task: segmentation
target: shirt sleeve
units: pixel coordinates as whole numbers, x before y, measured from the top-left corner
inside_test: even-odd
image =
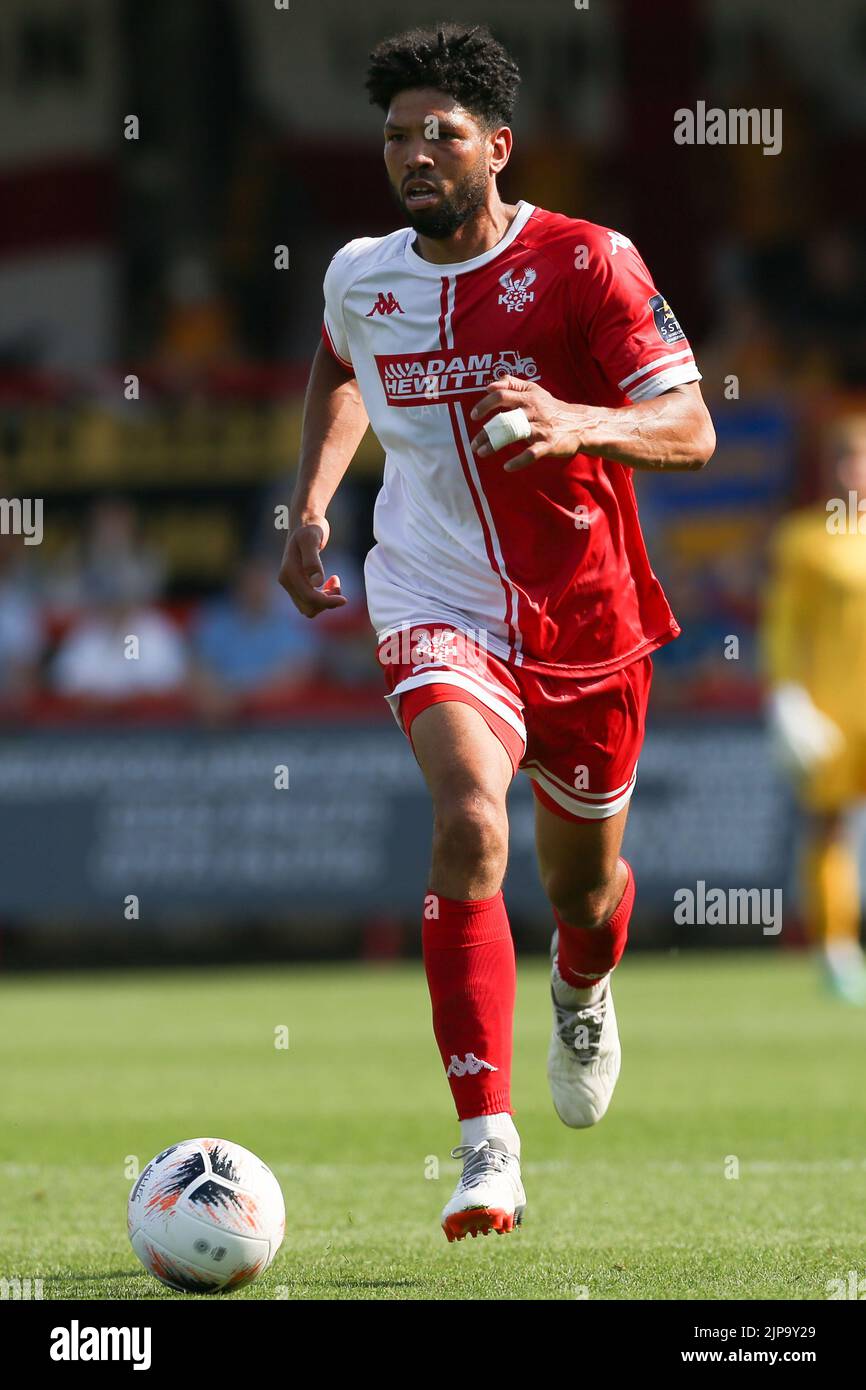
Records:
[[[322,332],[323,341],[335,360],[348,372],[354,374],[343,312],[343,300],[345,292],[345,277],[342,252],[338,252],[331,260],[324,278],[324,293],[325,305]]]
[[[701,379],[691,348],[671,306],[655,287],[648,269],[631,241],[621,234],[596,226],[588,240],[586,265],[571,278],[577,289],[577,321],[592,354],[610,385],[636,403],[658,396],[673,386]]]

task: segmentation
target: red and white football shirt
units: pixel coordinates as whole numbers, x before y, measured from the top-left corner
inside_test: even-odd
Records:
[[[348,371],[354,371],[369,418],[386,456],[384,478],[374,512],[374,544],[365,565],[368,608],[380,640],[397,629],[436,622],[481,633],[493,654],[519,667],[585,677],[615,671],[678,635],[680,630],[646,556],[629,467],[579,453],[570,459],[542,460],[515,474],[504,473],[502,464],[525,447],[517,443],[479,461],[469,447],[480,427],[468,414],[498,377],[509,374],[535,381],[560,400],[612,408],[649,399],[680,383],[700,380],[690,345],[632,243],[618,232],[521,203],[508,231],[497,245],[473,259],[443,266],[418,256],[412,229],[350,242],[335,255],[325,276],[324,342]]]

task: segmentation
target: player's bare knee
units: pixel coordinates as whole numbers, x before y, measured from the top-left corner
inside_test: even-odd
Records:
[[[567,875],[549,875],[545,884],[548,897],[560,918],[570,926],[589,929],[598,929],[608,921],[612,913],[611,894],[612,884],[608,881],[589,884],[573,880]]]
[[[508,825],[504,802],[491,794],[478,789],[439,798],[434,813],[434,845],[438,854],[447,856],[450,863],[472,870],[483,868],[493,872],[500,868],[504,874],[508,845]]]

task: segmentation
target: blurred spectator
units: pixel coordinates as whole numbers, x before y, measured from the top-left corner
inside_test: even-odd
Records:
[[[316,669],[321,639],[308,620],[300,615],[284,592],[277,587],[272,565],[258,556],[243,562],[231,593],[206,604],[195,625],[192,640],[196,663],[195,688],[205,714],[229,713],[240,697],[251,694],[287,692],[307,681]]]
[[[17,538],[0,535],[0,698],[13,699],[30,694],[37,682],[39,661],[44,645],[40,613],[24,582],[22,561]]]
[[[168,272],[167,301],[161,342],[157,346],[157,356],[166,367],[178,372],[188,372],[235,360],[238,356],[235,340],[231,307],[217,286],[210,265],[202,254],[185,254],[177,257]]]
[[[715,327],[710,337],[699,349],[700,369],[703,375],[702,390],[711,409],[725,398],[725,391],[734,377],[748,388],[751,398],[758,399],[781,395],[790,385],[790,376],[786,368],[786,350],[780,331],[763,309],[757,297],[740,289],[719,295]]]
[[[222,278],[236,315],[236,328],[246,354],[255,359],[268,359],[278,355],[289,316],[283,277],[275,277],[271,258],[262,254],[262,248],[282,243],[292,215],[292,194],[297,199],[299,191],[282,165],[281,132],[266,113],[254,109],[238,122],[230,168],[226,173],[224,225],[219,247]],[[295,230],[293,221],[292,251],[295,255]]]
[[[792,67],[777,34],[768,26],[755,22],[740,38],[743,73],[727,90],[721,85],[717,105],[735,109],[782,110],[784,156],[765,156],[760,145],[733,143],[724,146],[726,178],[716,179],[714,194],[720,200],[722,217],[735,227],[737,238],[752,247],[760,262],[763,281],[773,280],[777,255],[812,232],[815,206],[820,201],[822,172],[828,128],[828,112],[806,75]]]
[[[762,662],[768,688],[768,709],[773,751],[781,772],[788,778],[804,818],[804,852],[801,858],[801,888],[805,919],[832,991],[845,1002],[866,1007],[866,958],[859,943],[861,894],[856,848],[851,836],[850,815],[866,794],[866,535],[860,528],[862,500],[866,494],[866,416],[854,415],[841,418],[835,426],[836,459],[832,485],[835,496],[787,514],[776,527],[771,550],[771,576],[766,591],[761,634]],[[832,524],[828,510],[835,500],[843,504],[844,523]]]
[[[53,665],[52,680],[57,693],[106,700],[183,691],[189,668],[183,640],[175,626],[154,607],[149,607],[140,569],[120,562],[113,570],[106,568],[91,575],[88,590],[90,613],[76,624],[61,643]]]
[[[803,248],[805,263],[798,300],[800,312],[797,324],[800,349],[806,357],[815,350],[826,358],[826,375],[832,383],[859,387],[866,378],[866,277],[862,244],[841,226],[828,227],[807,240]]]
[[[702,369],[738,374],[752,392],[797,393],[812,385],[857,381],[855,338],[863,322],[862,277],[857,277],[855,244],[844,229],[847,207],[833,207],[838,225],[825,235],[816,224],[816,208],[830,204],[826,151],[837,143],[827,102],[805,70],[795,69],[777,35],[760,22],[744,28],[739,45],[740,75],[732,85],[718,85],[718,106],[783,112],[783,153],[767,157],[760,144],[732,142],[723,148],[716,178],[704,184],[698,195],[707,200],[715,242],[708,253],[714,268],[716,322],[710,354],[702,353]]]
[[[575,138],[566,120],[566,98],[550,93],[539,114],[535,133],[516,142],[506,173],[507,183],[514,197],[527,197],[538,206],[573,217],[587,215],[588,195],[588,157],[584,146]]]
[[[139,603],[152,602],[162,592],[165,578],[165,563],[161,554],[142,539],[135,508],[126,498],[113,496],[98,499],[92,507],[83,541],[66,547],[54,560],[42,586],[45,597],[52,607],[73,610],[85,606],[92,592],[102,593],[110,589],[112,574],[123,572],[127,584],[134,584]]]
[[[734,625],[718,590],[718,582],[711,559],[687,562],[684,557],[668,554],[665,561],[665,588],[682,630],[680,637],[653,654],[654,694],[659,710],[676,711],[711,706],[718,707],[736,703],[745,668],[751,665],[751,637],[742,624]],[[734,661],[725,657],[732,634],[743,635],[743,650]]]

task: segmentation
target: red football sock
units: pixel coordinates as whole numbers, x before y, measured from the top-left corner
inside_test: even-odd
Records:
[[[514,949],[502,891],[487,900],[458,901],[430,893],[426,898],[422,937],[424,961],[432,1006],[434,1032],[460,1119],[511,1111],[510,1089],[516,974]]]
[[[615,967],[625,950],[629,924],[635,897],[635,880],[630,865],[625,860],[628,876],[622,898],[611,917],[600,928],[583,928],[564,923],[555,909],[554,914],[559,934],[558,965],[562,979],[576,988],[588,988]]]

